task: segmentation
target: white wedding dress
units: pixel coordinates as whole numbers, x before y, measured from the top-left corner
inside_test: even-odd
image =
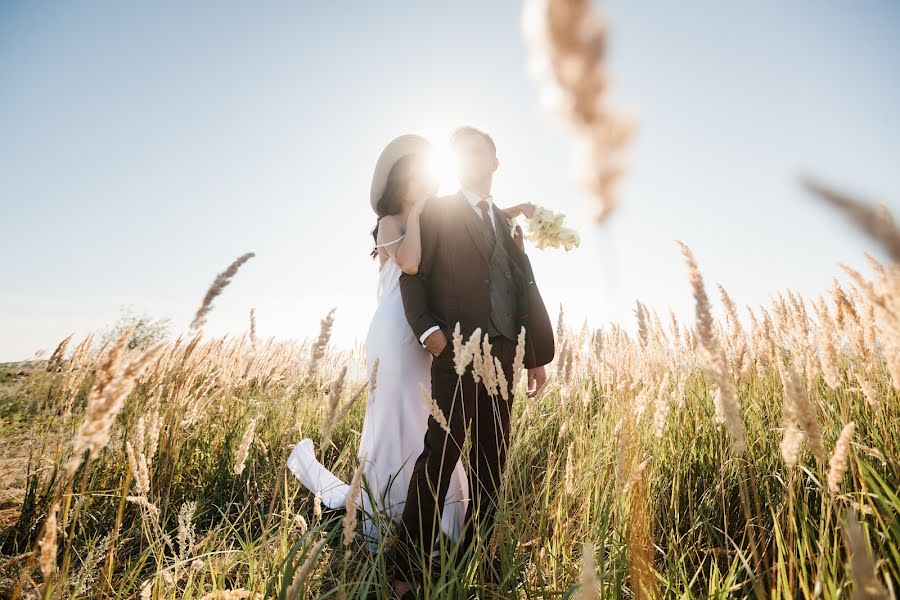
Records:
[[[432,355],[422,347],[411,329],[405,316],[399,283],[402,271],[392,258],[388,258],[379,272],[377,292],[378,305],[371,321],[366,340],[367,372],[371,375],[375,361],[379,360],[375,394],[368,397],[357,458],[366,457],[364,472],[364,488],[358,505],[362,510],[362,529],[371,550],[376,551],[381,526],[380,538],[384,539],[392,522],[400,522],[415,461],[423,449],[424,437],[430,413],[419,386],[420,382],[430,394],[431,387],[430,374]],[[316,459],[312,440],[305,438],[295,446],[288,459],[288,469],[313,493],[320,493],[322,503],[332,508],[345,507],[349,485],[331,472]],[[457,461],[451,479],[442,514],[441,529],[454,540],[459,538],[468,503],[468,483],[462,461]],[[381,519],[371,518],[377,512],[381,512]]]

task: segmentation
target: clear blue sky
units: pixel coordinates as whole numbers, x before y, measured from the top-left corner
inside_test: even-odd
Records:
[[[256,252],[216,304],[207,332],[241,334],[255,306],[261,336],[297,337],[315,333],[322,314],[337,305],[336,339],[343,344],[362,342],[375,301],[376,267],[367,256],[374,217],[367,200],[372,167],[384,142],[405,131],[441,138],[456,124],[474,124],[494,134],[502,163],[495,182],[495,199],[502,205],[530,200],[564,212],[583,235],[582,247],[571,252],[530,250],[539,285],[554,316],[561,301],[574,323],[632,322],[634,300],[688,317],[693,305],[676,238],[692,245],[710,286],[721,281],[741,305],[766,302],[772,292],[789,287],[812,296],[829,287],[839,259],[858,265],[871,244],[799,189],[797,174],[810,173],[900,211],[900,4],[893,2],[602,2],[611,24],[610,57],[615,100],[640,122],[618,211],[603,228],[593,225],[591,200],[575,183],[571,139],[564,128],[540,111],[534,83],[528,78],[516,2],[215,3],[26,2],[0,1],[0,248],[4,266],[0,286],[0,360],[22,359],[75,331],[79,336],[114,322],[122,305],[174,319],[175,332],[185,329],[213,276],[244,251]]]

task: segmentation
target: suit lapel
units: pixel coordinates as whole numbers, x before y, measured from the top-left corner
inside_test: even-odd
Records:
[[[464,195],[460,191],[457,195],[463,220],[470,236],[486,262],[490,262],[490,250],[489,243],[485,236],[484,225],[475,212]]]

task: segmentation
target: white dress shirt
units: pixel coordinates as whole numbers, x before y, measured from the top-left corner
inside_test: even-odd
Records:
[[[482,219],[482,215],[481,210],[478,205],[483,199],[488,203],[488,211],[492,225],[496,232],[496,217],[493,210],[493,202],[492,195],[482,198],[476,193],[465,188],[461,188],[462,193],[469,203],[472,208],[476,213],[479,219]],[[425,331],[419,339],[424,348],[424,342],[430,334],[439,329],[439,326],[435,325]]]

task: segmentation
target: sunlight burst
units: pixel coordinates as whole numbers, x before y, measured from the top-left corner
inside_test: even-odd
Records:
[[[455,156],[446,142],[435,142],[433,137],[430,138],[433,144],[433,149],[429,158],[428,168],[433,177],[437,180],[439,185],[438,194],[443,195],[451,193],[457,190],[459,186],[457,176],[457,161]]]

